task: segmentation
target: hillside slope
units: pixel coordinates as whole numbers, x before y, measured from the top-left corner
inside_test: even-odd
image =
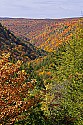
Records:
[[[45,54],[43,50],[40,50],[38,49],[28,42],[26,44],[25,42],[20,40],[16,37],[15,37],[13,33],[10,32],[10,31],[5,28],[0,24],[0,54],[2,54],[4,52],[8,53],[9,51],[11,53],[11,57],[15,59],[15,60],[19,60],[18,59],[25,61],[23,60],[27,61],[26,60],[34,59]]]
[[[71,39],[72,36],[76,29],[76,27],[80,22],[80,18],[61,19],[23,19],[17,18],[19,19],[4,19],[0,20],[1,23],[9,29],[18,37],[23,38],[21,39],[26,39],[28,41],[29,39],[30,43],[31,43],[36,46],[40,48],[50,52],[54,50],[57,46],[63,42],[65,42]]]
[[[46,94],[45,99],[42,104],[42,110],[44,110],[46,114],[47,113],[50,114],[51,124],[49,122],[49,125],[82,125],[83,123],[82,109],[83,107],[82,103],[83,101],[82,99],[83,95],[82,97],[83,75],[83,65],[82,67],[83,57],[83,20],[81,20],[82,22],[77,26],[78,28],[71,40],[66,43],[65,42],[62,44],[54,51],[45,58],[44,58],[41,60],[34,60],[32,63],[34,69],[43,80],[46,87]]]
[[[82,90],[83,82],[83,68],[82,64],[83,60],[83,19],[78,20],[78,19],[72,20],[75,22],[69,23],[68,27],[64,20],[62,24],[62,22],[59,22],[59,27],[56,27],[56,31],[54,31],[53,30],[54,26],[53,24],[52,30],[47,27],[47,31],[43,30],[47,33],[47,38],[46,35],[43,37],[50,39],[49,42],[41,41],[43,42],[38,42],[38,44],[36,44],[36,41],[32,41],[33,38],[29,41],[36,45],[42,48],[42,47],[46,50],[51,51],[53,51],[46,56],[40,57],[41,53],[45,55],[45,52],[37,49],[31,44],[23,38],[22,37],[23,41],[14,36],[10,31],[0,25],[0,55],[0,69],[0,98],[1,96],[0,103],[0,124],[7,125],[63,125],[82,125],[83,123],[83,117],[82,113],[83,105],[82,106],[83,98]],[[58,33],[55,38],[57,37],[60,38],[57,42],[54,39],[54,44],[52,43],[53,37],[50,37],[53,35],[54,37],[56,32]],[[11,52],[11,57],[15,58],[16,62],[12,63],[9,59],[10,55]],[[70,38],[68,38],[68,33],[70,34]],[[7,54],[3,54],[4,52],[9,53]],[[36,30],[36,28],[35,27],[34,34]],[[42,32],[40,35],[40,39],[42,34]],[[42,43],[44,46],[41,47]],[[53,33],[51,34],[49,36],[49,33]],[[30,35],[31,38],[33,35]],[[61,37],[61,33],[63,34]],[[61,43],[60,39],[62,39]],[[32,29],[34,26],[33,24]],[[53,44],[54,46],[51,45]],[[58,46],[57,48],[55,47]]]

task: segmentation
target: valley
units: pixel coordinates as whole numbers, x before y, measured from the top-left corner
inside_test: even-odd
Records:
[[[83,76],[83,64],[82,66],[83,58],[83,17],[77,18],[53,19],[36,19],[14,18],[0,18],[0,76],[0,124],[3,125],[82,125],[83,121],[82,114],[82,107],[83,109],[82,100],[82,90],[83,84],[82,86]]]

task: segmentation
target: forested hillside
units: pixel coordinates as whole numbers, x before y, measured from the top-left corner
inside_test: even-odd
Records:
[[[11,52],[11,55],[12,59],[16,59],[16,60],[20,59],[21,60],[26,60],[24,61],[28,60],[38,58],[38,57],[46,54],[45,51],[41,50],[38,49],[31,44],[32,43],[26,42],[21,40],[15,36],[14,35],[13,33],[12,33],[0,24],[0,54],[4,52],[7,52],[5,53]]]
[[[83,68],[82,64],[83,60],[83,18],[75,18],[69,19],[57,20],[57,24],[55,20],[39,20],[17,19],[3,19],[2,24],[6,25],[9,30],[0,25],[0,124],[3,125],[83,125],[83,96],[82,92],[83,84]],[[30,30],[30,32],[23,32],[26,30],[22,27],[25,26],[28,25],[27,30]],[[38,49],[37,47],[44,49],[45,50]],[[13,32],[14,34],[20,38],[15,37]],[[20,27],[22,30],[18,30]],[[11,22],[13,24],[10,26]],[[52,41],[53,41],[54,39],[54,45]],[[11,33],[10,30],[11,30],[13,33]],[[41,31],[41,27],[43,27],[42,29]],[[26,38],[26,34],[28,34],[27,36]],[[19,26],[17,29],[18,24]],[[31,45],[34,44],[35,46]],[[16,26],[16,20],[17,24]],[[12,27],[13,29],[10,29]],[[16,32],[17,30],[17,35]]]
[[[80,19],[80,18],[63,19],[38,19],[40,20],[36,19],[21,19],[17,18],[19,19],[2,19],[0,22],[15,34],[16,36],[28,41],[34,45],[38,47],[47,51],[52,52],[57,46],[63,42],[65,42],[69,40],[72,36],[76,28],[76,27],[80,22],[79,23]]]
[[[30,43],[26,43],[20,40],[16,37],[10,31],[5,28],[0,24],[0,124],[3,125],[7,124],[10,125],[15,123],[15,121],[17,121],[26,117],[27,117],[28,113],[26,116],[25,114],[32,106],[35,107],[41,102],[41,96],[43,99],[42,88],[45,89],[44,85],[40,77],[35,74],[34,75],[33,69],[29,63],[29,61],[45,55],[46,55],[46,52],[42,50],[40,50],[36,48],[31,44]],[[35,76],[39,78],[39,80],[36,80]],[[31,112],[30,110],[29,113]]]

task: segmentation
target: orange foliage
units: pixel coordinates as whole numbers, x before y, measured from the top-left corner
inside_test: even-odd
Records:
[[[3,124],[4,124],[4,121],[6,121],[8,122],[6,123],[13,124],[16,119],[18,119],[18,117],[23,111],[27,111],[30,107],[36,104],[40,101],[40,96],[36,94],[34,97],[35,98],[30,99],[29,96],[30,96],[30,92],[27,91],[35,88],[34,87],[31,82],[25,82],[25,81],[27,78],[28,77],[25,71],[26,70],[20,70],[20,67],[22,62],[18,60],[17,63],[13,64],[14,63],[9,62],[8,57],[10,56],[9,52],[8,54],[3,54],[0,58],[0,123]],[[26,100],[23,99],[27,98],[26,99]]]
[[[70,19],[59,19],[61,20],[57,19],[58,20],[54,19],[54,20],[49,19],[51,20],[39,19],[40,20],[36,19],[6,19],[1,21],[1,23],[13,32],[14,32],[15,35],[24,39],[29,40],[30,40],[31,43],[38,47],[50,52],[57,47],[55,46],[57,46],[63,42],[70,40],[70,38],[71,38],[74,31],[75,31],[76,27],[79,22],[79,18],[74,18]]]

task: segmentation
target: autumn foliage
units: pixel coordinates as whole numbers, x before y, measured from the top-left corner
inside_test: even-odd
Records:
[[[54,20],[50,19],[7,19],[3,20],[3,18],[0,22],[16,35],[18,37],[26,41],[28,41],[34,45],[49,52],[51,52],[58,46],[64,42],[66,42],[71,39],[74,32],[75,32],[76,26],[77,25],[78,25],[80,18],[72,18],[70,19],[52,19]]]
[[[82,30],[83,24],[83,18],[75,18],[71,19],[53,20],[46,19],[48,20],[16,19],[0,20],[3,24],[13,32],[17,36],[21,38],[19,39],[13,35],[10,31],[5,28],[0,24],[0,125],[82,125],[83,121],[82,112],[83,107],[82,102],[82,90],[83,72],[82,67],[83,57],[82,59],[83,51],[83,28]],[[44,49],[45,50],[38,49],[37,47]],[[33,43],[34,45],[30,44]]]
[[[8,59],[10,55],[9,53],[7,54],[3,54],[0,58],[0,123],[5,124],[5,122],[10,123],[8,124],[13,124],[15,120],[17,120],[20,118],[17,116],[21,115],[22,112],[26,111],[32,106],[38,103],[39,101],[40,103],[40,97],[38,93],[38,95],[36,94],[33,96],[35,97],[30,99],[30,91],[34,89],[34,85],[30,82],[26,82],[26,80],[28,76],[26,72],[24,71],[26,70],[20,70],[20,65],[21,67],[22,62],[18,60],[15,64],[10,62]],[[20,119],[22,119],[21,116]],[[33,83],[35,82],[34,80]]]

